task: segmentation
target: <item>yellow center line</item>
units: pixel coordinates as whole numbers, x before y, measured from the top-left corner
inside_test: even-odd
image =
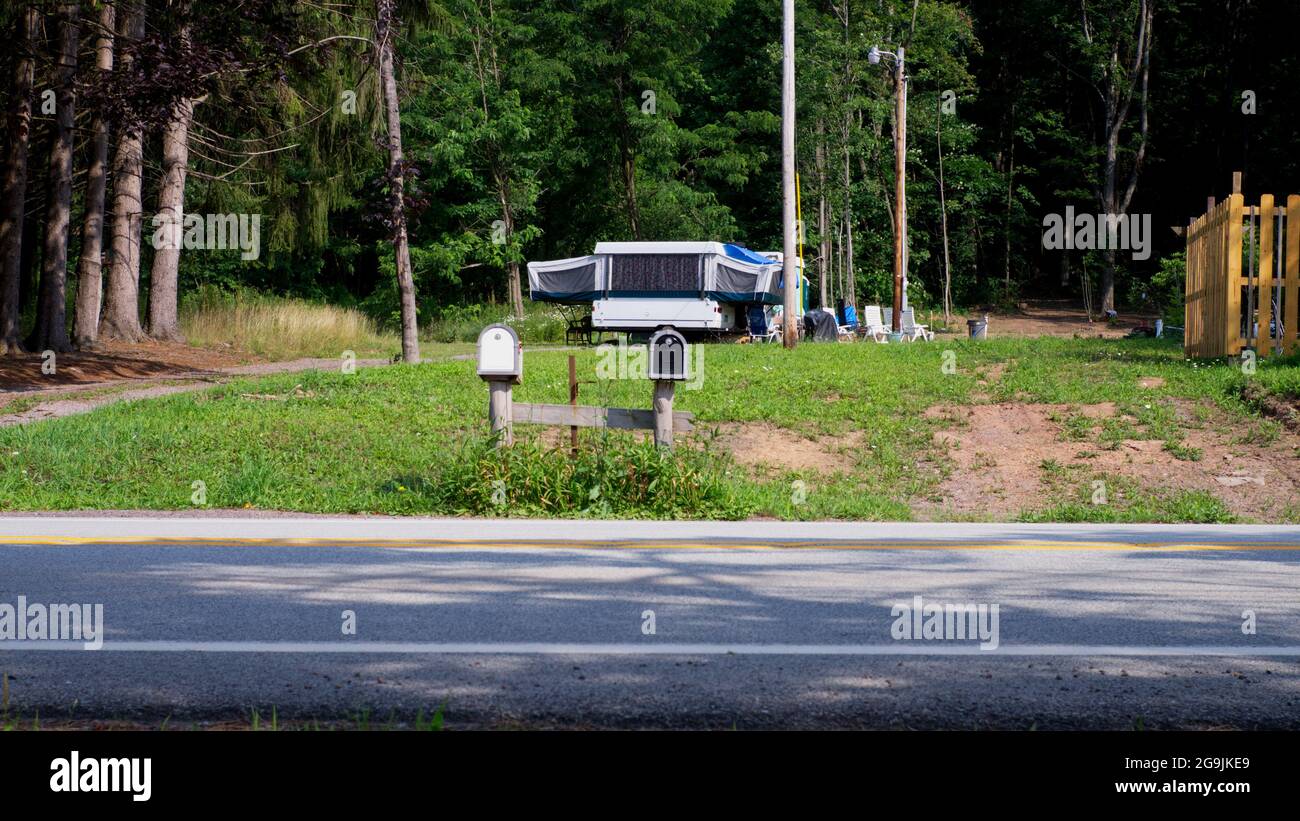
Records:
[[[1270,542],[1182,543],[1165,540],[1124,542],[1051,540],[923,541],[783,540],[701,542],[689,540],[653,540],[495,539],[487,538],[471,539],[299,538],[153,537],[95,537],[0,535],[0,546],[75,546],[98,545],[249,547],[357,547],[463,549],[503,548],[514,549],[758,550],[976,550],[1067,551],[1150,551],[1170,552],[1201,551],[1300,551],[1300,542]]]

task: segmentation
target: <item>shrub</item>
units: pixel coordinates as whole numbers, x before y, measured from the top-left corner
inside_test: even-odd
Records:
[[[572,458],[567,448],[547,448],[535,442],[521,442],[506,448],[493,448],[491,439],[470,439],[434,469],[431,476],[411,479],[409,489],[428,498],[434,511],[463,515],[508,516],[576,516],[693,519],[737,519],[752,513],[749,503],[738,497],[725,475],[725,460],[706,449],[681,448],[664,452],[650,442],[614,435],[595,447],[588,443]]]
[[[495,323],[505,323],[516,329],[522,342],[533,343],[563,341],[567,323],[557,307],[547,303],[535,303],[525,301],[525,312],[522,318],[511,317],[508,306],[483,304],[445,306],[438,311],[426,327],[425,334],[430,340],[437,342],[475,342],[483,327]]]

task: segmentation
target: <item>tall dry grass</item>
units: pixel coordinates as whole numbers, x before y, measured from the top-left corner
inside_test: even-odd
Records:
[[[181,307],[181,329],[191,344],[211,347],[224,344],[275,360],[309,357],[338,357],[343,351],[350,350],[361,356],[387,356],[401,347],[396,335],[382,333],[372,319],[358,310],[241,290],[233,293],[208,287],[190,294]]]

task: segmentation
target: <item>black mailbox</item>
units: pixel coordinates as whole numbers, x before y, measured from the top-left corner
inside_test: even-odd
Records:
[[[688,352],[686,341],[682,334],[671,328],[664,328],[653,334],[649,344],[649,359],[648,378],[657,381],[685,381],[690,380]]]

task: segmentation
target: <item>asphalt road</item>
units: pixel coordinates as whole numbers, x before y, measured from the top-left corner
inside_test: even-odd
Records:
[[[10,714],[51,718],[216,720],[275,710],[282,719],[406,718],[444,706],[449,726],[1061,728],[1202,727],[1300,727],[1300,527],[931,525],[479,521],[369,518],[118,517],[0,517],[0,603],[102,603],[106,637],[102,650],[0,639],[0,670],[9,676]],[[903,606],[920,596],[923,604],[997,606],[997,647],[976,640],[896,638]],[[344,634],[345,610],[355,615],[355,635]],[[1243,634],[1244,611],[1252,611],[1255,633]]]

